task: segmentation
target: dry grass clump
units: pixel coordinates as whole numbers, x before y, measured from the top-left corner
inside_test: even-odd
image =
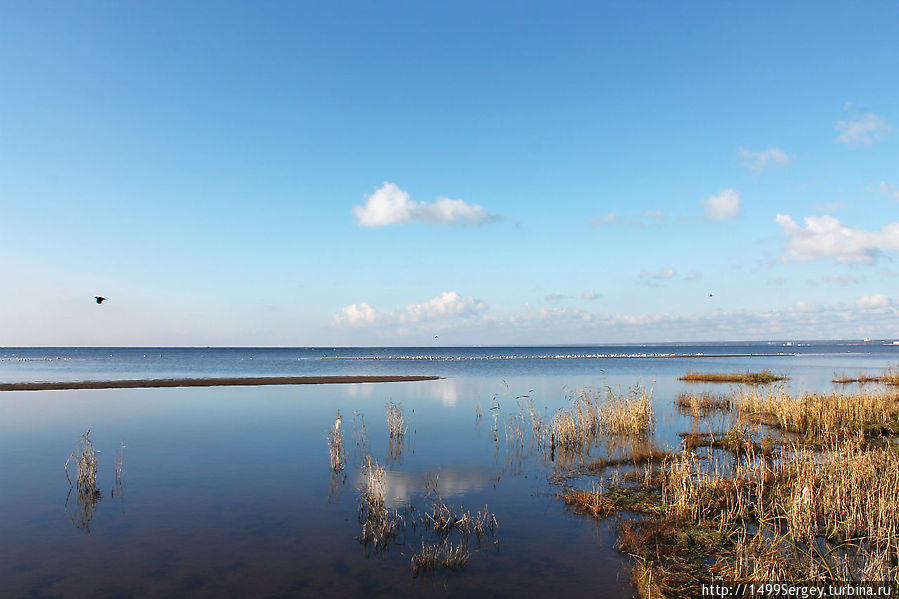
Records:
[[[452,570],[456,570],[465,566],[470,559],[471,555],[464,543],[454,544],[446,540],[438,544],[428,544],[422,539],[421,550],[411,556],[411,568],[416,575],[422,571],[432,571],[440,567]]]
[[[568,489],[559,494],[560,498],[577,511],[587,514],[598,519],[604,518],[618,511],[645,513],[650,514],[658,512],[661,507],[658,495],[639,485],[635,486],[612,486],[609,490],[605,490],[600,486],[594,486],[591,490],[577,489]]]
[[[885,383],[891,385],[899,385],[899,371],[895,370],[889,370],[881,375],[868,375],[860,373],[855,377],[848,376],[844,374],[841,376],[835,376],[832,382],[839,384],[860,383],[858,384],[875,383]]]
[[[641,388],[636,388],[626,395],[617,394],[607,388],[604,393],[584,390],[573,399],[571,407],[567,409],[560,409],[552,420],[551,431],[552,446],[558,446],[571,450],[579,451],[589,446],[601,435],[612,435],[644,437],[652,432],[654,424],[652,402],[652,392]]]
[[[446,537],[454,530],[458,531],[464,538],[474,533],[479,540],[485,536],[493,534],[498,526],[494,513],[489,512],[486,505],[483,511],[472,512],[463,508],[441,502],[435,502],[430,511],[424,513],[424,522],[428,525],[439,535]]]
[[[760,372],[730,373],[703,373],[690,371],[677,379],[680,380],[690,382],[729,383],[740,383],[757,385],[760,384],[767,384],[778,381],[787,380],[788,377],[773,374],[770,370],[764,370]]]
[[[760,422],[787,432],[799,434],[812,441],[825,442],[855,438],[860,432],[866,439],[899,435],[899,395],[892,393],[870,393],[847,395],[838,393],[822,394],[805,394],[795,398],[781,390],[765,394],[754,392],[743,392],[734,395],[734,403],[741,417],[756,422]]]
[[[394,439],[403,437],[408,429],[406,425],[403,410],[401,405],[397,404],[390,400],[385,404],[386,420],[390,438]]]
[[[75,526],[90,532],[90,523],[95,512],[102,495],[97,485],[98,465],[97,452],[90,437],[90,428],[81,437],[76,447],[67,459],[64,468],[70,487],[65,506],[66,511]],[[75,494],[75,506],[70,510],[69,503],[73,490]],[[70,464],[74,472],[70,475]]]
[[[401,530],[405,529],[405,515],[396,510],[391,510],[386,507],[384,495],[385,487],[385,473],[383,468],[369,457],[363,466],[362,475],[363,480],[358,511],[358,521],[362,527],[360,536],[358,540],[364,545],[373,547],[375,551],[383,550],[389,545],[394,543]]]
[[[345,469],[346,461],[346,454],[341,426],[342,418],[338,409],[334,426],[328,435],[328,443],[331,469],[335,472],[340,472]]]
[[[726,412],[731,410],[733,406],[730,394],[715,393],[709,392],[696,393],[690,392],[681,392],[676,399],[676,404],[681,412],[693,415],[695,417],[704,417],[715,412]]]

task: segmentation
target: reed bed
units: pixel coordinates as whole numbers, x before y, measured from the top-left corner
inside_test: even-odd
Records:
[[[882,392],[847,395],[838,393],[822,394],[804,394],[797,397],[790,396],[783,390],[761,393],[755,391],[745,391],[734,395],[735,406],[741,418],[750,421],[763,423],[786,432],[798,434],[811,441],[828,442],[853,438],[861,433],[865,438],[896,436],[899,432],[899,394]]]
[[[627,468],[623,477],[618,471],[606,489],[601,478],[588,489],[566,489],[558,496],[576,511],[601,519],[620,512],[617,547],[636,558],[634,578],[641,597],[677,597],[697,594],[700,582],[757,580],[829,582],[848,581],[887,581],[899,586],[899,446],[890,438],[899,435],[899,394],[884,393],[791,395],[782,390],[742,389],[727,395],[683,394],[677,398],[678,406],[694,416],[730,409],[735,415],[728,430],[684,433],[681,452],[656,451],[650,444],[632,446],[631,454],[599,459],[574,474],[601,473],[614,466]],[[589,418],[591,403],[574,404],[566,417],[576,424]],[[590,447],[583,443],[571,446],[582,451]],[[589,431],[590,421],[580,427]]]
[[[773,382],[787,380],[788,376],[776,375],[767,369],[759,372],[731,373],[703,373],[690,371],[677,379],[682,381],[691,382],[724,383],[739,383],[757,385],[764,384],[768,384]]]
[[[618,436],[647,437],[653,430],[654,424],[652,402],[652,392],[641,388],[634,388],[627,394],[618,394],[609,389],[602,392],[584,390],[572,399],[570,408],[558,410],[551,423],[551,445],[571,450],[579,451],[592,445],[598,437],[606,435]]]

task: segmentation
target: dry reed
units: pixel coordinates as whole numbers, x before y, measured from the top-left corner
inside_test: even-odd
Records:
[[[690,371],[677,379],[680,380],[690,382],[727,383],[740,383],[757,385],[762,384],[767,384],[778,381],[787,380],[788,377],[773,374],[770,370],[765,370],[755,373],[751,372],[739,373],[703,373]]]
[[[408,429],[406,425],[402,405],[394,403],[392,400],[385,403],[386,420],[390,438],[399,438],[404,436]]]

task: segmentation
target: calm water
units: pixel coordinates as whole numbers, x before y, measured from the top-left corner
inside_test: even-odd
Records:
[[[687,370],[734,371],[769,369],[790,376],[793,390],[829,390],[833,373],[879,372],[899,364],[899,348],[890,342],[847,343],[516,348],[122,349],[0,349],[0,382],[199,376],[357,374],[436,374],[447,378],[426,382],[307,386],[0,392],[0,515],[0,596],[24,597],[463,596],[631,596],[630,561],[614,549],[614,518],[598,523],[568,511],[557,498],[546,454],[506,440],[525,394],[548,419],[577,388],[609,386],[623,391],[637,384],[653,388],[657,442],[674,447],[690,423],[673,408],[673,397],[687,386],[675,379]],[[410,531],[384,552],[370,552],[359,543],[358,505],[362,459],[368,453],[387,469],[385,497],[390,506],[430,507],[425,480],[437,476],[439,491],[446,502],[495,513],[500,528],[479,547],[471,541],[472,557],[465,570],[413,576],[408,561],[421,542],[421,531]],[[100,498],[86,516],[78,511],[63,470],[64,461],[88,427],[98,451]],[[340,409],[348,456],[347,469],[337,476],[330,470],[327,437]],[[401,446],[389,441],[383,408],[388,399],[402,404],[409,428]],[[553,356],[690,354],[686,357],[608,358],[548,358]],[[115,490],[115,458],[124,440],[124,485]],[[356,446],[351,433],[364,417],[367,446]],[[756,357],[707,357],[727,353],[787,353],[796,355]],[[390,360],[397,356],[453,358],[436,360]],[[494,441],[493,413],[500,433]]]

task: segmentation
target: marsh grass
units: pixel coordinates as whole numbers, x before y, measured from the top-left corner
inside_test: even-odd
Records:
[[[390,400],[385,405],[386,420],[390,439],[396,439],[404,437],[408,431],[402,406]]]
[[[388,509],[385,502],[385,471],[378,463],[369,457],[362,469],[362,485],[358,510],[358,520],[361,527],[361,533],[358,539],[366,548],[372,548],[376,552],[382,551],[392,544],[396,544],[398,536],[405,531],[406,519],[406,512]]]
[[[835,375],[832,382],[838,384],[845,384],[856,383],[860,384],[875,383],[884,383],[890,385],[899,385],[899,371],[891,369],[880,375],[868,375],[860,373],[855,377],[848,376],[844,374],[840,376]]]
[[[570,407],[556,412],[551,424],[551,445],[578,452],[591,447],[600,436],[626,436],[644,438],[652,433],[654,426],[652,402],[652,392],[641,388],[635,388],[626,394],[618,394],[607,388],[603,391],[583,390],[570,400]]]
[[[676,398],[676,404],[680,412],[686,414],[691,415],[696,418],[703,418],[715,412],[727,412],[731,410],[733,406],[730,394],[706,392],[699,393],[687,392],[681,392]]]
[[[727,407],[734,413],[729,430],[683,433],[682,452],[657,451],[651,444],[633,446],[630,452],[598,459],[573,474],[604,474],[608,468],[619,467],[607,488],[603,478],[596,479],[591,489],[567,488],[558,496],[576,511],[601,519],[618,513],[618,548],[635,557],[634,578],[641,597],[692,597],[701,581],[722,580],[888,581],[899,585],[899,446],[892,438],[899,432],[899,395],[886,393],[789,395],[782,389],[766,392],[744,389],[723,397],[697,395],[681,394],[676,403],[695,418]]]
[[[899,395],[892,393],[864,393],[849,395],[837,393],[823,394],[806,393],[797,397],[790,396],[783,390],[768,392],[746,391],[734,394],[734,404],[741,418],[750,422],[762,423],[779,430],[798,435],[810,442],[822,443],[855,438],[860,434],[868,439],[896,436],[899,432]]]
[[[65,462],[64,470],[70,486],[66,501],[66,511],[75,526],[90,532],[90,524],[102,495],[97,485],[98,465],[98,453],[90,437],[91,430],[89,428],[80,438],[75,448]],[[74,492],[74,507],[68,506]],[[70,474],[70,464],[72,469]]]
[[[413,554],[411,558],[411,568],[416,575],[424,571],[434,571],[441,567],[454,571],[463,568],[471,558],[471,553],[463,543],[454,544],[447,540],[437,543],[427,543],[422,539],[420,551]]]
[[[343,435],[341,428],[342,420],[339,409],[337,412],[334,426],[328,434],[328,442],[331,470],[337,473],[343,471],[346,465],[346,453]]]
[[[778,381],[788,380],[788,376],[776,375],[767,369],[760,372],[730,373],[702,373],[693,371],[689,371],[684,375],[678,378],[678,380],[690,382],[725,383],[739,383],[757,385],[767,384]]]

